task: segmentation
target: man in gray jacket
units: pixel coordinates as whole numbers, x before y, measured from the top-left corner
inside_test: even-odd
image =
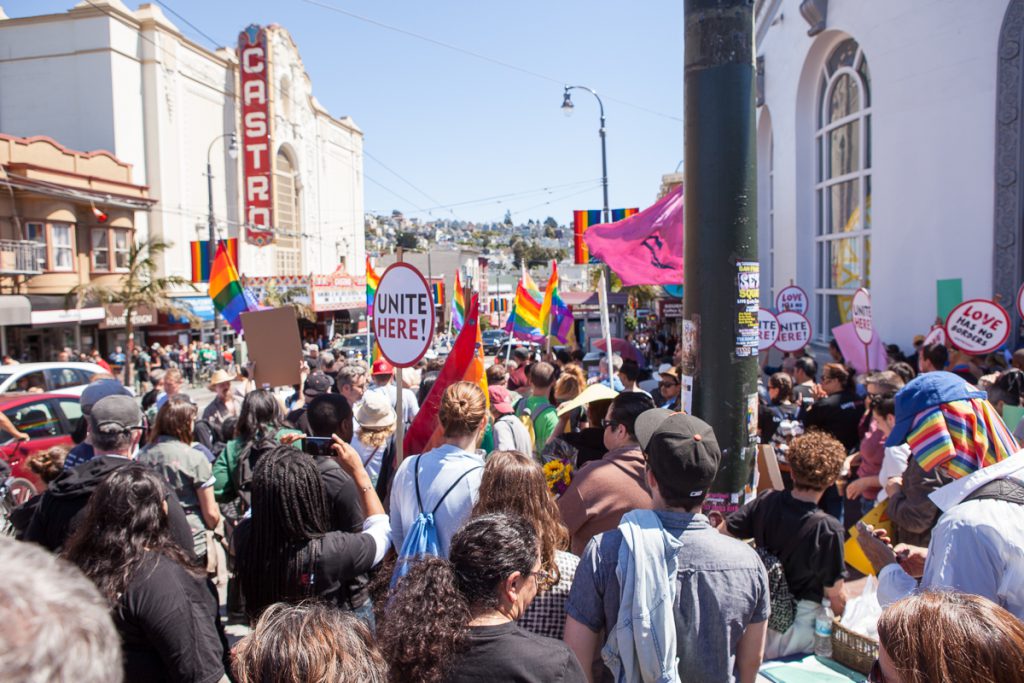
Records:
[[[493,420],[492,431],[494,439],[494,450],[501,451],[507,451],[511,450],[530,455],[533,450],[529,433],[526,427],[515,414],[510,393],[504,386],[496,385],[488,388],[490,409]]]

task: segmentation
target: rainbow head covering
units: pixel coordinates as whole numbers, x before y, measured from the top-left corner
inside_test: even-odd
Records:
[[[1018,449],[1017,443],[982,391],[952,373],[934,372],[919,376],[906,385],[896,396],[896,425],[886,442],[887,446],[898,445],[905,441],[911,449],[915,458],[926,472],[941,466],[951,477],[959,478],[1006,459]]]

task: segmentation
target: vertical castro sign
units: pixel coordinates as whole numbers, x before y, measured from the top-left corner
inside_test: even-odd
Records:
[[[270,141],[269,86],[270,85],[267,35],[265,29],[256,25],[251,25],[239,34],[238,56],[240,67],[240,82],[242,129],[242,146],[244,177],[243,187],[245,234],[246,241],[257,246],[265,246],[273,242],[272,199],[272,173]]]
[[[381,275],[373,304],[373,324],[376,340],[384,357],[393,365],[400,368],[412,366],[424,356],[433,341],[435,322],[435,312],[430,287],[420,271],[406,263],[398,262],[393,264]]]

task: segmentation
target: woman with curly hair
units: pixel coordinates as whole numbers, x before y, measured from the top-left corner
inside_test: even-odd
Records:
[[[795,612],[788,626],[779,620],[781,612],[775,599],[772,603],[773,614],[769,624],[764,656],[768,659],[813,651],[814,615],[823,598],[827,598],[836,614],[842,614],[845,604],[844,528],[836,519],[819,509],[818,504],[826,489],[833,485],[843,466],[847,452],[841,443],[827,433],[814,431],[792,440],[787,456],[792,473],[793,487],[792,491],[772,491],[761,494],[728,517],[720,528],[724,533],[740,539],[753,538],[760,555],[771,554],[781,563],[790,592],[796,601]]]
[[[307,602],[296,606],[278,602],[265,610],[252,631],[235,646],[232,658],[232,669],[237,683],[289,683],[299,681],[321,683],[387,683],[387,666],[367,627],[353,615],[320,603]]]
[[[378,628],[378,642],[390,664],[390,680],[394,683],[459,683],[484,680],[546,683],[551,681],[582,682],[586,679],[578,660],[563,642],[530,633],[516,624],[548,576],[541,567],[540,544],[532,523],[517,515],[494,513],[472,518],[453,536],[448,560],[429,556],[417,562],[408,574],[399,580]]]
[[[548,488],[543,470],[532,457],[518,451],[498,451],[491,454],[485,467],[477,502],[473,509],[473,516],[501,512],[520,515],[534,526],[540,545],[542,568],[551,578],[541,587],[545,590],[537,596],[519,620],[520,627],[537,634],[557,639],[563,638],[565,619],[565,604],[579,561],[578,557],[568,552],[569,534],[561,519],[555,500]]]
[[[879,654],[868,680],[877,683],[939,683],[950,681],[961,683],[1024,683],[1024,624],[1005,609],[980,596],[952,591],[933,591],[927,590],[902,599],[886,608],[878,622]]]
[[[217,597],[205,579],[205,573],[191,564],[178,544],[171,538],[168,526],[164,484],[158,475],[144,465],[132,463],[116,468],[93,493],[85,510],[86,518],[68,542],[64,556],[93,581],[110,604],[114,621],[122,640],[126,681],[217,681],[223,678],[225,645],[220,628]]]

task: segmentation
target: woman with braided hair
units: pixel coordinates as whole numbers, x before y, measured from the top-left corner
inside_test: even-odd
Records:
[[[247,614],[254,621],[267,606],[278,602],[296,603],[312,597],[352,611],[372,623],[372,611],[368,599],[360,597],[362,604],[354,604],[349,588],[354,577],[364,574],[382,560],[391,541],[388,518],[358,455],[351,446],[335,436],[334,454],[340,465],[354,480],[366,518],[362,532],[332,531],[322,480],[313,457],[290,446],[280,446],[261,458],[254,473],[252,491],[252,516],[239,525],[235,537],[237,564]]]

